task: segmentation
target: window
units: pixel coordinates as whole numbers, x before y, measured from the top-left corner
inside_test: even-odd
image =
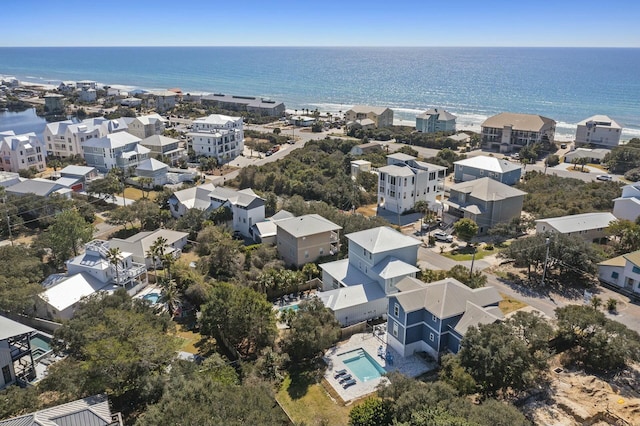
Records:
[[[435,315],[432,315],[432,320],[433,322],[437,322],[437,318],[438,319]]]
[[[5,384],[12,382],[12,378],[11,371],[9,365],[7,365],[2,367],[2,372]]]
[[[611,273],[611,278],[616,279],[620,278],[619,277],[619,273],[614,271],[614,272]]]
[[[640,274],[640,268],[636,266],[635,267],[634,265],[632,269],[633,273]]]
[[[433,342],[435,338],[434,333],[430,333],[429,338],[431,342]]]
[[[398,328],[399,330],[398,324],[394,322],[393,325],[392,332],[393,336],[397,338],[398,336]]]
[[[396,303],[394,305],[394,316],[399,317],[399,305],[400,304]]]
[[[320,247],[319,252],[320,255],[323,255],[324,253],[324,248],[322,247]]]
[[[308,259],[309,258],[309,254],[308,250],[305,250],[304,255],[305,259]]]

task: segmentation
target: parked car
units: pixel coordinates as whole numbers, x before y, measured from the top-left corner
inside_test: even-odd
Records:
[[[565,149],[567,148],[567,144],[566,143],[562,143],[560,146],[561,149]]]
[[[613,179],[614,178],[610,175],[599,175],[595,178],[598,180],[603,181],[612,181]]]
[[[520,154],[518,153],[513,153],[512,155],[511,153],[511,158],[516,159],[514,160],[519,160],[520,158]]]
[[[432,234],[435,239],[439,241],[446,242],[453,242],[453,236],[442,231],[437,231]]]

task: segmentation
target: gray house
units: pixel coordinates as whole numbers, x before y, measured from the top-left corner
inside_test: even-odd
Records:
[[[521,214],[525,192],[509,186],[488,177],[455,184],[450,189],[450,198],[443,202],[447,208],[444,215],[445,221],[450,222],[465,218],[473,219],[478,225],[480,234],[485,234],[490,228],[499,223],[510,221]]]
[[[464,182],[487,177],[508,185],[515,185],[520,179],[522,171],[522,166],[516,163],[503,159],[487,156],[477,156],[454,162],[454,178],[455,182]]]

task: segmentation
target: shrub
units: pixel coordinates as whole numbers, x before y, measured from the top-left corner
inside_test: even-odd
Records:
[[[628,171],[624,174],[624,178],[630,181],[635,182],[640,181],[640,168],[635,168]]]

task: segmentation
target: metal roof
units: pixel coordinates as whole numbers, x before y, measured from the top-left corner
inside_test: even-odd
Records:
[[[506,160],[488,156],[477,156],[453,162],[454,166],[471,167],[498,173],[504,173],[516,170],[521,170],[522,166],[516,163]]]
[[[13,337],[34,332],[36,331],[32,328],[10,319],[6,317],[0,315],[0,340],[4,340]]]
[[[594,229],[607,228],[611,222],[618,219],[610,212],[596,212],[594,213],[589,213],[542,219],[536,220],[536,223],[545,223],[550,227],[560,233],[565,234]]]
[[[317,214],[308,214],[299,217],[295,217],[287,219],[278,220],[276,224],[278,228],[283,230],[296,238],[334,231],[342,229],[342,227],[332,222]]]
[[[422,244],[419,240],[396,231],[389,227],[379,227],[361,231],[348,234],[346,236],[350,241],[362,247],[373,254],[409,247],[418,246]]]

